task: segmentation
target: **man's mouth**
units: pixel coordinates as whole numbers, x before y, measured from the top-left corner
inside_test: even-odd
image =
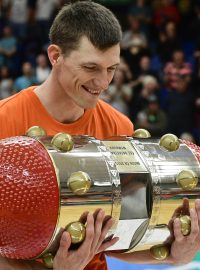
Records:
[[[82,86],[84,89],[85,90],[91,94],[94,95],[100,95],[101,91],[102,90],[97,90],[86,87],[82,85]]]

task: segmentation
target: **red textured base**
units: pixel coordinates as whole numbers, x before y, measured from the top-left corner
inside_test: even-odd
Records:
[[[59,209],[59,188],[57,183],[57,179],[54,167],[50,157],[44,146],[34,139],[29,137],[22,136],[6,139],[0,141],[0,229],[0,255],[10,258],[14,258],[29,259],[39,255],[46,249],[53,235],[57,221]]]

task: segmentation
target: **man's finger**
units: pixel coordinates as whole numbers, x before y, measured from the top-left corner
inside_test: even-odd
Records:
[[[57,252],[57,256],[62,257],[60,258],[65,258],[68,252],[68,250],[71,244],[71,238],[69,233],[65,231],[64,233],[63,231],[63,233],[60,240],[60,244],[59,248]]]
[[[103,242],[99,248],[98,251],[98,253],[101,252],[105,251],[106,249],[114,245],[119,239],[119,237],[114,237],[114,238],[108,241]]]
[[[173,227],[174,229],[174,235],[175,239],[177,242],[181,242],[184,238],[184,237],[181,231],[181,223],[179,219],[180,218],[176,218],[174,221]]]

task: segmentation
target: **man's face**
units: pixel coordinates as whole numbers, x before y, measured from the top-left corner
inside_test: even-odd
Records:
[[[93,46],[91,42],[84,36],[80,41],[80,45],[78,49],[73,51],[66,58],[63,54],[60,60],[61,64],[57,67],[57,73],[58,81],[61,87],[67,96],[72,102],[80,107],[85,109],[94,107],[98,100],[101,93],[107,89],[113,77],[115,70],[118,65],[120,61],[120,48],[119,44],[115,45],[112,47],[104,51],[99,50]]]

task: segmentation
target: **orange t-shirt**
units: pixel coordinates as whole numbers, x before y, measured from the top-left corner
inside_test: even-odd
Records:
[[[100,100],[95,108],[89,109],[86,110],[83,116],[73,123],[68,124],[64,124],[57,121],[46,111],[36,94],[33,91],[35,87],[31,87],[22,91],[15,95],[0,101],[0,138],[2,138],[20,135],[24,135],[29,128],[36,125],[45,129],[48,135],[53,135],[59,132],[65,132],[74,135],[87,135],[92,136],[98,139],[105,139],[112,136],[126,135],[131,136],[133,133],[133,126],[130,120],[124,115],[114,109],[106,103]]]
[[[46,111],[36,94],[34,92],[35,87],[30,87],[11,97],[0,101],[0,139],[13,136],[24,135],[29,128],[36,125],[44,128],[48,135],[53,135],[59,132],[63,132],[75,135],[87,135],[95,137],[97,139],[105,139],[112,136],[117,136],[124,135],[131,136],[133,133],[133,125],[129,119],[106,103],[100,100],[95,108],[86,110],[83,116],[75,122],[68,124],[64,124],[57,121]],[[105,257],[103,253],[101,253],[96,255],[93,259],[84,270],[106,270],[107,268]]]

